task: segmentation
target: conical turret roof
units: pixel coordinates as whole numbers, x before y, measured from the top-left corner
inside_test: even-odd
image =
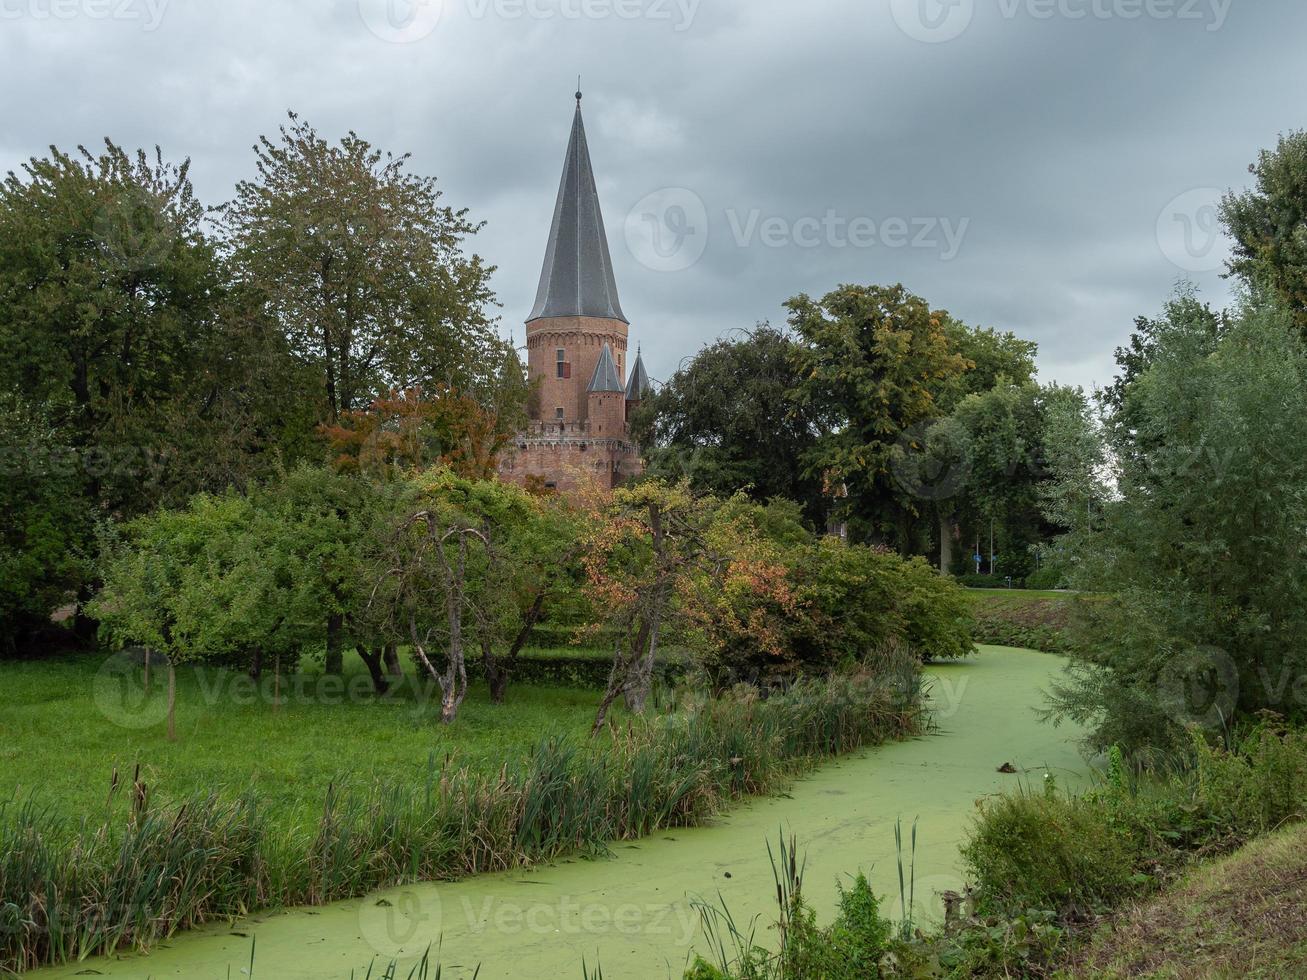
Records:
[[[609,345],[605,343],[602,348],[598,363],[589,386],[588,392],[614,392],[621,393],[625,390]]]
[[[648,376],[642,358],[642,353],[638,351],[636,361],[632,368],[626,389],[626,397],[628,401],[637,402],[644,400],[651,388]]]
[[[629,323],[621,309],[578,97],[577,107],[535,305],[527,321],[550,317],[582,316],[614,319]]]

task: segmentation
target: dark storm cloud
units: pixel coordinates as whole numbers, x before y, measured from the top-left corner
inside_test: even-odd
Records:
[[[251,171],[250,145],[294,108],[330,136],[354,129],[384,148],[413,151],[416,168],[439,176],[448,201],[487,221],[476,248],[496,266],[505,327],[518,335],[534,294],[565,144],[576,74],[584,75],[587,123],[623,304],[656,379],[716,335],[766,319],[783,320],[783,300],[802,291],[818,296],[841,282],[900,282],[969,322],[1011,329],[1040,342],[1043,377],[1085,385],[1111,378],[1111,349],[1125,339],[1136,314],[1156,312],[1182,276],[1217,303],[1227,299],[1210,222],[1214,191],[1247,183],[1246,165],[1283,130],[1303,127],[1305,6],[1296,0],[435,0],[346,0],[299,4],[181,0],[0,0],[0,82],[7,93],[0,162],[10,168],[49,145],[95,144],[101,136],[193,158],[197,188],[214,203]]]

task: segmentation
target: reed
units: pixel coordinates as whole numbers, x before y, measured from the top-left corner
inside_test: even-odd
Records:
[[[593,741],[549,738],[516,764],[505,764],[498,773],[429,762],[425,780],[357,786],[332,783],[314,826],[287,830],[270,827],[252,794],[228,801],[212,795],[173,806],[154,805],[137,777],[126,795],[117,776],[104,817],[76,825],[29,799],[0,805],[0,974],[128,948],[145,949],[183,928],[268,907],[324,904],[389,886],[530,866],[573,852],[603,853],[611,842],[638,838],[662,829],[700,824],[742,797],[778,791],[798,773],[827,757],[918,732],[923,721],[919,686],[864,675],[803,682],[767,699],[754,693],[715,699],[688,699],[678,711],[614,727]]]

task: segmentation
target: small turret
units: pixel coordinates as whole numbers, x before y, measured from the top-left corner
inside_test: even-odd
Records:
[[[638,347],[636,361],[632,368],[626,389],[626,400],[628,404],[640,404],[650,393],[651,387],[642,357],[642,353]]]
[[[625,417],[625,390],[609,345],[604,343],[588,389],[588,420],[592,435],[618,439],[624,435]]]

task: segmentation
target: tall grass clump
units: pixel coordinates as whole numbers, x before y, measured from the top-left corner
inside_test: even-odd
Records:
[[[838,882],[839,902],[835,921],[822,928],[804,895],[805,860],[800,855],[796,838],[781,834],[776,849],[767,843],[775,884],[777,915],[774,927],[779,937],[775,950],[757,943],[756,921],[743,929],[720,897],[717,903],[695,902],[708,950],[707,957],[698,956],[685,974],[686,980],[802,980],[819,977],[823,980],[872,980],[881,975],[880,964],[900,942],[895,935],[910,936],[910,922],[895,924],[881,912],[880,902],[864,873],[859,872],[848,887]],[[901,837],[896,830],[902,868]]]
[[[601,853],[613,841],[634,839],[664,828],[697,825],[743,796],[779,791],[793,776],[822,759],[917,732],[922,722],[920,678],[914,668],[801,682],[768,697],[751,688],[719,698],[685,696],[678,711],[612,726],[591,742],[562,737],[545,740],[528,756],[493,773],[433,760],[411,784],[329,785],[316,823],[289,829],[271,829],[250,794],[230,802],[212,796],[172,806],[153,805],[138,780],[128,801],[112,799],[103,819],[74,825],[30,800],[0,806],[0,973],[77,959],[126,947],[143,949],[187,926],[278,905],[315,905],[361,895],[378,888],[528,866],[573,852]]]
[[[175,809],[154,811],[135,798],[127,811],[114,806],[104,823],[72,825],[29,800],[0,804],[0,973],[127,948],[144,949],[182,928],[242,914],[267,901],[263,846],[267,832],[255,804],[247,797],[228,802],[211,797],[188,802]]]

